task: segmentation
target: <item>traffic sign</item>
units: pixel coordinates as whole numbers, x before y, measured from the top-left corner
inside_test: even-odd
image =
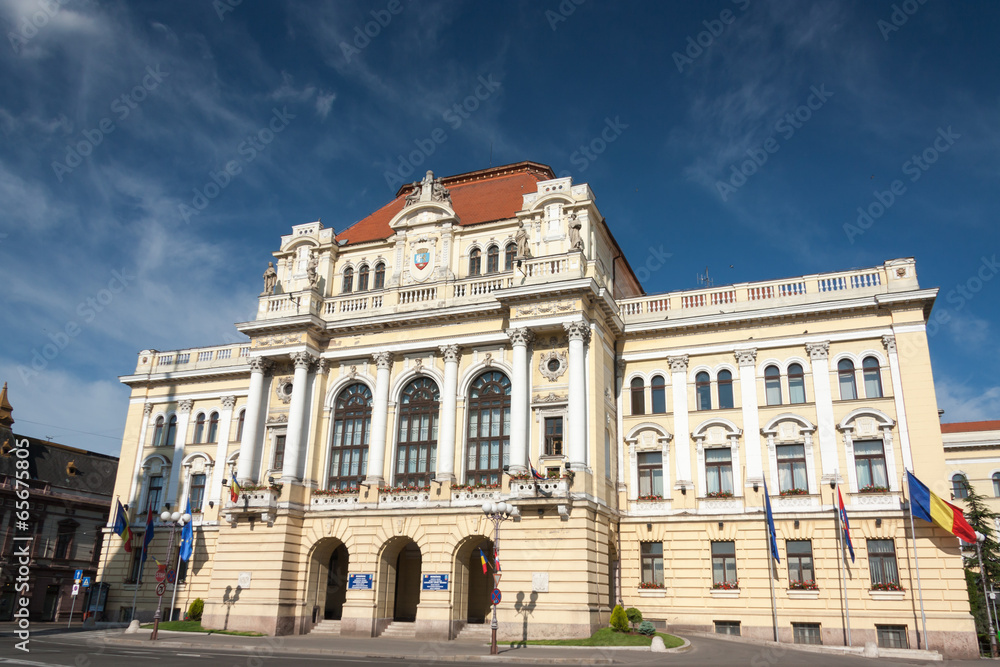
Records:
[[[501,590],[494,588],[491,593],[491,601],[493,605],[500,604],[501,600]]]
[[[167,572],[166,579],[168,583],[174,583],[176,576],[176,571],[172,569]]]
[[[85,589],[86,588],[91,586],[91,578],[89,577],[83,577],[82,581],[82,585]]]
[[[76,596],[79,594],[79,590],[80,588],[79,584],[73,584],[72,589],[72,596]]]
[[[81,569],[76,569],[74,573],[74,579],[76,580],[80,580],[83,576],[83,570]]]
[[[156,588],[156,592],[157,596],[162,596],[165,592],[166,588],[164,582],[163,584],[162,582],[157,584]]]
[[[165,565],[160,565],[155,575],[155,579],[158,583],[162,583],[166,580],[167,574],[165,570]]]

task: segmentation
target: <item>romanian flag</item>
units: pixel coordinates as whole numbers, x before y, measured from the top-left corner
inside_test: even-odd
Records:
[[[230,488],[231,494],[231,500],[234,504],[238,501],[239,497],[242,492],[242,490],[235,476],[231,480]]]
[[[487,560],[484,553],[481,548],[479,548],[481,560],[481,563],[484,575],[487,574],[487,569],[488,567]]]
[[[128,518],[120,501],[117,501],[117,505],[114,524],[113,525],[113,532],[121,537],[124,542],[124,548],[127,553],[131,553],[132,549],[132,534],[129,525]]]
[[[838,494],[840,518],[845,543],[850,553],[852,563],[855,563],[855,554],[850,534],[850,528],[845,506],[839,487],[837,490]]]
[[[529,467],[532,475],[535,480],[546,480],[546,478],[537,471],[529,461]]]
[[[976,533],[966,520],[961,509],[943,500],[932,492],[911,473],[907,470],[908,485],[910,490],[911,512],[913,516],[938,525],[966,542],[976,543]]]
[[[145,563],[148,555],[149,546],[153,539],[154,535],[153,511],[151,506],[147,511],[147,518],[143,540],[143,544],[141,558],[142,563]]]

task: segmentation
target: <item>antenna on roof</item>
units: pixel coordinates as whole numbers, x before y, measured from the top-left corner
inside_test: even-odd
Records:
[[[698,283],[704,287],[712,287],[714,283],[713,279],[709,275],[708,267],[706,265],[705,274],[697,274],[696,278]]]

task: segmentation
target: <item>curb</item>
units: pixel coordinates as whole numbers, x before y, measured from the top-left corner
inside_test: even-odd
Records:
[[[878,649],[878,654],[874,656],[864,655],[865,648],[860,646],[831,646],[799,644],[741,637],[737,636],[693,631],[692,635],[744,644],[774,647],[794,651],[851,656],[872,659],[916,659],[934,662],[943,661],[943,656],[937,651],[910,649]]]

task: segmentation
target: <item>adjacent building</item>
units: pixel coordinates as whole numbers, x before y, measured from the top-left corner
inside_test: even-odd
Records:
[[[495,545],[483,503],[509,502],[518,509],[500,528],[499,636],[506,639],[581,636],[605,625],[618,600],[675,631],[690,628],[807,643],[845,643],[844,577],[854,644],[935,648],[957,657],[978,655],[957,538],[920,521],[911,541],[901,479],[906,468],[937,490],[948,484],[925,327],[938,290],[919,287],[914,259],[894,259],[872,267],[647,296],[599,209],[592,188],[530,161],[403,186],[390,203],[340,232],[316,222],[294,225],[272,256],[255,320],[236,325],[250,342],[174,351],[142,350],[135,371],[120,379],[132,389],[116,490],[132,507],[133,530],[141,533],[146,514],[191,507],[196,523],[195,553],[179,584],[177,609],[201,596],[205,625],[281,634],[310,632],[319,624],[345,635],[416,634],[445,639],[486,626],[494,574],[481,566]],[[117,551],[108,566],[112,606],[128,617],[140,569],[138,558]],[[850,514],[855,560],[841,563],[833,506],[838,488]],[[781,563],[769,560],[763,508],[766,489],[773,506]],[[157,599],[147,582],[138,590],[138,616],[151,617]],[[918,552],[928,633],[922,634],[914,562]],[[167,562],[168,530],[158,526],[151,550]]]

